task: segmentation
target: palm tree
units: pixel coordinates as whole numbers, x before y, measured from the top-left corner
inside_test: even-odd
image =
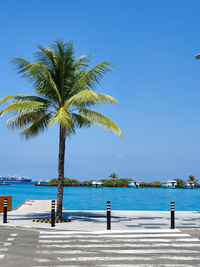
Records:
[[[196,184],[198,181],[193,175],[190,175],[188,179],[188,182],[192,182]]]
[[[110,178],[115,181],[119,176],[115,173],[111,173],[109,177]]]
[[[109,72],[112,65],[109,61],[104,61],[91,68],[90,67],[91,58],[89,53],[75,59],[74,47],[72,42],[64,43],[63,41],[57,40],[52,46],[48,48],[38,45],[38,51],[35,55],[35,62],[30,62],[22,58],[15,58],[13,61],[19,73],[33,84],[35,95],[12,95],[1,98],[0,103],[11,101],[11,103],[1,111],[1,115],[11,113],[15,115],[7,120],[7,126],[12,129],[21,129],[23,130],[19,133],[27,139],[37,136],[41,132],[45,130],[53,124],[58,123],[59,129],[59,144],[58,167],[58,182],[56,219],[62,219],[63,188],[64,184],[64,167],[65,145],[66,138],[75,133],[77,128],[88,127],[94,124],[100,125],[122,137],[121,131],[115,123],[102,114],[87,108],[94,105],[105,103],[117,104],[116,99],[108,95],[101,93],[96,93],[93,91],[103,77],[105,73]]]

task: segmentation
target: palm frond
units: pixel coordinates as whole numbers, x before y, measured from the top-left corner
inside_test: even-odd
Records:
[[[26,74],[25,74],[28,68],[31,63],[28,61],[22,58],[14,58],[11,60],[11,64],[12,63],[14,64],[16,68],[18,73],[21,74],[23,74],[26,78]]]
[[[36,121],[40,118],[45,115],[45,111],[43,110],[35,110],[37,111],[28,112],[15,115],[17,116],[11,117],[11,118],[7,120],[7,127],[13,130],[25,127],[28,124],[32,123]]]
[[[65,108],[69,107],[70,105],[82,107],[93,105],[100,103],[102,104],[108,102],[112,104],[117,104],[117,100],[114,98],[108,95],[100,93],[96,93],[90,90],[82,90],[71,97],[65,104]]]
[[[72,82],[74,74],[74,70],[73,68],[75,59],[74,56],[74,47],[73,42],[69,42],[65,43],[61,40],[57,40],[52,47],[55,53],[56,57],[56,65],[57,67],[56,76],[55,80],[60,93],[62,99],[65,99],[68,94],[71,87]]]
[[[52,77],[50,70],[44,65],[38,62],[36,63],[30,63],[21,58],[16,58],[12,60],[15,64],[20,73],[22,73],[25,78],[29,80],[28,81],[32,83],[35,89],[36,93],[45,97],[48,99],[56,101],[61,103],[61,97],[58,89]]]
[[[0,99],[0,104],[11,101],[12,100],[17,98],[24,97],[28,96],[29,95],[22,94],[19,94],[15,95],[11,95],[4,97]]]
[[[98,97],[101,99],[101,103],[110,103],[116,105],[118,104],[117,100],[113,97],[109,95],[101,93],[97,93]]]
[[[66,108],[71,105],[78,106],[83,104],[85,105],[89,102],[93,104],[97,104],[100,100],[98,96],[95,92],[88,90],[84,90],[77,93],[70,98],[64,105]]]
[[[82,116],[89,120],[92,124],[96,124],[101,126],[117,134],[121,137],[122,137],[122,133],[119,127],[111,120],[105,116],[100,113],[96,112],[96,111],[85,109],[80,109],[79,111]]]
[[[75,128],[76,127],[73,126],[65,128],[65,133],[68,138],[71,136],[76,134]]]
[[[35,121],[27,128],[20,133],[23,137],[24,135],[26,139],[30,139],[29,138],[37,136],[40,132],[44,131],[48,126],[49,121],[52,115],[50,114],[52,113],[48,113],[46,114],[45,114],[41,117]]]
[[[76,83],[74,86],[73,91],[74,92],[76,92],[82,90],[91,89],[95,89],[96,84],[98,84],[103,77],[105,73],[110,71],[110,67],[114,66],[109,62],[108,61],[104,61],[95,66],[84,74]]]
[[[61,107],[57,112],[52,118],[49,122],[49,124],[50,126],[57,122],[59,122],[62,127],[64,128],[73,127],[74,123],[72,119],[68,113],[65,109],[64,107]]]
[[[35,101],[40,102],[46,105],[47,106],[51,107],[56,110],[58,110],[59,107],[55,105],[55,104],[44,98],[36,96],[28,95],[24,96],[20,96],[16,95],[16,96],[13,100],[14,102],[27,101]]]
[[[35,78],[39,83],[35,90],[39,93],[44,94],[43,86],[44,84],[49,86],[49,89],[53,90],[55,92],[58,99],[59,104],[60,103],[62,102],[60,93],[53,79],[52,78],[51,74],[46,66],[40,63],[31,63],[30,66],[29,70],[29,74]],[[46,87],[45,90],[47,89]]]
[[[86,118],[82,116],[79,114],[74,113],[70,113],[71,116],[74,122],[75,127],[79,128],[86,127],[90,127],[92,123]]]
[[[56,56],[55,52],[51,49],[43,47],[42,45],[38,45],[38,47],[39,51],[35,53],[35,57],[37,61],[44,65],[48,67],[48,68],[54,76],[55,74],[56,76],[57,69],[57,65]]]
[[[74,71],[78,71],[84,69],[89,68],[89,66],[91,55],[90,53],[87,53],[83,55],[78,58],[75,62],[73,67]]]
[[[40,108],[46,108],[46,104],[45,106],[43,103],[36,101],[25,101],[23,102],[17,102],[9,105],[1,111],[0,115],[2,116],[7,113],[11,112],[12,113],[17,113],[30,112]]]

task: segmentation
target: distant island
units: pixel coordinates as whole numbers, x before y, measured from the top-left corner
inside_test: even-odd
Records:
[[[133,181],[137,181],[135,179],[129,178],[119,178],[117,174],[113,173],[109,176],[109,179],[101,179],[97,180],[100,181],[104,187],[128,187],[128,184]],[[95,179],[81,182],[75,179],[65,178],[64,179],[64,186],[74,186],[89,187],[91,186],[93,181],[98,181]],[[163,185],[161,181],[156,181],[149,183],[150,182],[141,181],[143,182],[139,182],[139,186],[142,187],[148,187],[159,188]],[[192,182],[196,185],[194,186],[199,188],[198,181],[193,175],[190,175],[187,180],[188,182]],[[56,178],[52,178],[46,185],[47,186],[58,186],[58,179]],[[177,183],[177,188],[183,188],[184,186],[184,180],[180,179],[176,178],[178,179],[173,179],[178,182]],[[43,184],[37,184],[42,186],[46,186]]]

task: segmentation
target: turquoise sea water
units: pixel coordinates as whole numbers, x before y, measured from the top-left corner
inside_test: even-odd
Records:
[[[140,188],[136,189],[132,188],[101,188],[79,187],[64,187],[64,208],[67,210],[104,210],[106,207],[106,202],[111,200],[111,208],[114,210],[169,210],[170,205],[170,201],[175,201],[175,206],[176,210],[200,210],[200,189],[195,189],[191,190],[187,189],[171,189],[149,188]],[[0,186],[0,196],[5,195],[9,195],[13,197],[13,209],[20,205],[27,199],[52,199],[56,198],[57,192],[57,187],[39,187],[32,185],[10,185],[8,186]]]

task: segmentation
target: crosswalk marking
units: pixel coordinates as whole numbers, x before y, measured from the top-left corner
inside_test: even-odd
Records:
[[[69,261],[79,262],[80,261],[100,261],[125,261],[123,260],[130,261],[140,260],[143,261],[151,261],[155,260],[155,257],[145,257],[141,256],[139,257],[135,256],[123,257],[118,257],[114,256],[116,257],[77,257],[71,258],[71,257],[66,258],[56,257],[58,261],[62,262]],[[200,259],[200,257],[173,257],[173,260],[178,260],[176,261],[185,260],[195,260],[199,261]],[[165,257],[157,257],[157,259],[163,259],[167,257]]]
[[[110,243],[114,241],[125,243],[130,242],[165,242],[167,242],[165,243],[174,241],[177,242],[196,242],[200,241],[198,238],[186,238],[168,239],[158,239],[155,237],[157,239],[149,239],[151,238],[146,239],[144,238],[140,240],[141,239],[128,239],[130,238],[124,239],[116,239],[108,240],[105,242]],[[42,243],[70,243],[72,242],[71,238],[70,240],[42,240],[42,239],[37,242]],[[103,243],[106,241],[102,240],[96,239],[91,240],[85,239],[81,238],[83,239],[79,239],[79,242],[96,243]]]
[[[83,266],[112,267],[110,266],[128,267],[135,266],[142,267],[159,266],[154,262],[162,262],[162,266],[177,266],[181,267],[192,266],[197,266],[197,264],[200,260],[199,250],[200,246],[200,239],[189,234],[178,231],[172,231],[168,230],[162,231],[143,231],[124,233],[105,232],[104,234],[95,234],[81,232],[76,234],[71,232],[57,230],[59,231],[40,231],[37,250],[37,259],[43,260],[52,259],[47,263],[57,266],[62,265],[62,262],[67,264],[69,266],[77,265],[75,266]],[[193,265],[188,264],[190,261]]]
[[[9,236],[14,237],[15,237],[19,234],[14,233]]]
[[[4,245],[5,246],[11,246],[12,244],[13,243],[9,243],[5,242]]]
[[[131,262],[131,264],[118,264],[120,265],[113,264],[115,265],[111,264],[107,264],[109,265],[105,264],[95,265],[95,267],[117,267],[115,266],[122,267],[134,267],[132,266],[137,267],[158,267],[158,265],[156,264],[134,264],[134,266]],[[165,267],[189,267],[193,266],[194,267],[194,265],[182,264],[163,264],[160,266]],[[70,263],[70,266],[68,265],[70,267],[83,267],[82,263],[81,265],[71,265]],[[31,266],[34,267],[48,267],[50,266],[44,265],[40,266],[38,265],[36,266]],[[66,267],[66,265],[56,265],[56,267]],[[197,266],[196,264],[195,266]]]
[[[10,236],[6,239],[6,243],[4,240],[4,242],[0,242],[3,246],[3,248],[0,248],[0,252],[7,252],[8,250],[8,246],[9,248],[12,244],[13,243],[9,241],[14,241],[14,240],[17,235],[16,233],[13,233],[9,235]],[[4,258],[5,256],[5,254],[0,254],[0,260]],[[0,265],[1,267],[1,263]]]
[[[83,267],[83,265],[73,265],[69,264],[71,265],[66,265],[69,267]],[[49,267],[49,264],[48,266],[46,265],[39,265],[41,266],[37,265],[32,266],[30,267]],[[56,265],[56,267],[65,267],[67,266],[65,265]],[[183,266],[186,267],[188,266]],[[116,265],[114,266],[116,267]],[[121,265],[119,266],[121,267]],[[180,267],[180,265],[178,266]]]
[[[13,241],[15,239],[13,238],[7,238],[7,241]]]
[[[159,249],[159,250],[154,249],[150,250],[145,250],[137,249],[133,250],[128,249],[124,250],[98,250],[98,252],[90,251],[86,251],[82,250],[78,251],[71,249],[72,250],[58,250],[48,251],[50,250],[42,251],[37,251],[38,254],[76,254],[76,253],[83,254],[90,254],[102,252],[103,253],[107,253],[126,254],[150,254],[155,253],[164,254],[168,253],[173,254],[184,254],[182,253],[192,254],[196,253],[197,255],[199,252],[200,251],[190,250],[179,250],[169,249],[167,248],[163,250]],[[73,252],[75,251],[75,253]]]
[[[43,259],[37,258],[35,258],[34,261],[37,262],[41,263],[44,262],[49,262],[50,260],[49,259],[45,259],[41,258]]]
[[[70,249],[72,250],[67,250],[51,251],[47,251],[49,250],[45,251],[44,250],[42,251],[37,251],[38,254],[78,254],[76,253],[82,254],[80,253],[84,254],[82,253],[87,254],[96,254],[99,252],[91,251],[86,251],[78,250]]]
[[[147,234],[131,234],[129,235],[107,235],[95,236],[95,238],[113,238],[119,237],[124,238],[128,237],[129,238],[131,237],[136,238],[147,237]],[[66,234],[61,235],[57,233],[56,234],[48,235],[42,235],[38,237],[43,238],[71,238],[76,237],[78,236],[72,235],[64,235]],[[169,237],[169,235],[172,237],[188,237],[191,235],[187,234],[169,234],[163,233],[161,234],[156,234],[156,237]],[[92,236],[90,235],[78,235],[79,238],[83,238],[81,237],[88,238],[92,238]],[[148,237],[155,237],[155,234],[148,234]]]
[[[3,251],[7,251],[9,249],[7,248],[0,248],[1,253]]]
[[[179,264],[163,264],[160,266],[165,267],[190,267],[195,265]],[[134,264],[134,267],[158,267],[158,265],[156,264]],[[115,265],[111,264],[108,265],[104,264],[102,265],[101,263],[100,265],[96,265],[96,267],[116,267],[116,263]],[[119,264],[121,265],[117,265],[120,267],[133,267],[133,264]],[[46,267],[44,266],[36,266],[39,267]],[[55,266],[58,267],[62,267],[60,266]],[[71,265],[69,266],[71,267]]]
[[[159,243],[161,244],[112,244],[112,248],[120,248],[133,247],[137,247],[141,248],[146,247],[144,248],[159,247],[164,247],[169,246],[169,244],[163,243]],[[78,248],[105,248],[109,247],[108,244],[92,244],[86,245],[80,244],[82,245],[74,244],[73,245],[73,249]],[[72,246],[71,244],[63,245],[52,244],[50,245],[40,245],[41,248],[72,248]],[[170,248],[171,247],[200,247],[200,244],[189,243],[185,244],[180,243],[178,244],[170,244]]]
[[[41,231],[38,233],[43,234],[52,234],[54,233],[62,235],[62,234],[66,234],[73,235],[73,234],[81,236],[79,235],[81,234],[88,234],[95,236],[93,235],[102,234],[108,234],[108,231],[95,231],[91,232],[79,231],[72,231],[61,230],[57,231]],[[134,233],[150,233],[154,234],[161,233],[174,233],[179,232],[180,234],[180,230],[178,229],[136,229],[135,228]],[[109,233],[112,234],[129,234],[133,233],[133,230],[109,230]]]
[[[74,262],[82,261],[80,262],[85,261],[114,261],[112,260],[117,261],[121,261],[126,260],[130,261],[137,260],[142,260],[146,261],[153,260],[153,258],[151,257],[145,257],[145,258],[141,256],[142,257],[129,256],[131,257],[84,257],[64,258],[56,257],[58,261],[62,262],[69,261],[76,261]]]
[[[174,256],[162,256],[159,258],[163,259],[178,260],[187,260],[185,261],[192,260],[200,260],[200,257],[196,257],[186,256],[178,256],[180,257]]]
[[[195,253],[197,254],[199,253],[198,249],[197,251],[191,250],[179,250],[169,249],[167,248],[163,250],[161,249],[153,249],[145,250],[137,249],[133,250],[128,249],[124,250],[100,250],[100,252],[107,253],[127,254],[151,254],[155,253],[164,254],[181,254],[185,253],[187,254],[191,254]]]

